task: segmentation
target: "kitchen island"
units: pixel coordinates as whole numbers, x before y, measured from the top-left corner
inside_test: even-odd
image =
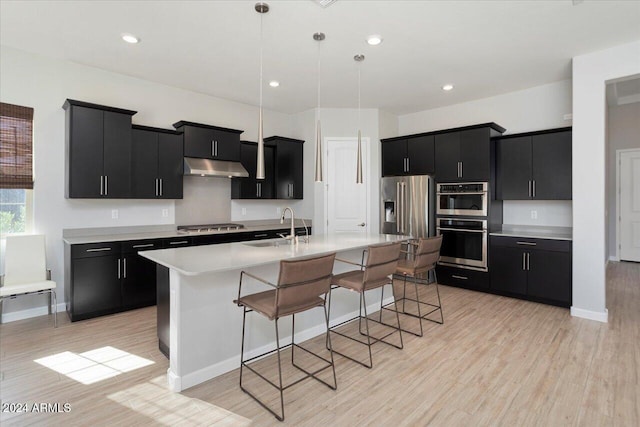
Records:
[[[181,391],[239,367],[242,320],[242,310],[232,303],[237,297],[240,272],[244,270],[277,284],[280,260],[297,258],[337,252],[340,258],[361,262],[362,249],[370,245],[385,242],[404,240],[406,236],[354,233],[309,236],[309,243],[272,245],[268,240],[138,252],[142,256],[169,269],[169,292],[170,366],[167,373],[169,388],[173,391]],[[248,358],[275,347],[273,323],[259,316],[248,316],[246,328],[245,352]],[[296,341],[302,341],[325,332],[324,316],[319,309],[296,315]],[[343,290],[335,291],[332,303],[332,324],[338,323],[357,314],[359,298]],[[267,290],[264,284],[248,280],[243,285],[243,294]],[[281,331],[283,344],[291,337],[290,322],[283,322]],[[353,269],[352,265],[336,262],[333,272],[338,273]],[[371,310],[375,311],[381,301],[371,297]]]

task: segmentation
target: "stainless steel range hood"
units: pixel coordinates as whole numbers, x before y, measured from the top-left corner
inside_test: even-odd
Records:
[[[184,175],[195,176],[226,177],[230,178],[237,177],[247,177],[250,176],[240,162],[224,161],[199,158],[184,157]]]

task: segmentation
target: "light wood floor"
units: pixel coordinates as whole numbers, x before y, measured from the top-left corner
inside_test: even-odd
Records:
[[[374,347],[374,369],[368,370],[336,355],[338,390],[333,391],[310,379],[285,391],[286,425],[305,426],[331,425],[412,426],[435,425],[576,426],[640,426],[640,263],[611,263],[608,270],[607,302],[610,323],[606,324],[570,317],[569,310],[444,286],[440,287],[445,311],[445,325],[428,324],[423,338],[404,334],[404,351],[379,344]],[[44,317],[0,325],[1,403],[48,403],[70,403],[70,413],[0,413],[2,426],[25,425],[254,425],[282,425],[238,389],[238,370],[178,394],[166,390],[165,377],[168,362],[157,349],[154,308],[150,308],[71,324],[61,315],[59,328],[52,329],[52,318]],[[108,346],[145,359],[153,364],[86,385],[33,361],[65,352],[79,354]],[[335,338],[333,345],[347,351],[359,350]],[[248,376],[248,385],[261,392],[271,392]],[[317,339],[305,344],[322,349],[322,340]],[[260,363],[267,369],[274,362],[271,358]],[[297,374],[286,368],[286,378]],[[57,370],[69,371],[62,362]],[[115,367],[126,372],[126,363]],[[416,325],[405,321],[407,329]]]

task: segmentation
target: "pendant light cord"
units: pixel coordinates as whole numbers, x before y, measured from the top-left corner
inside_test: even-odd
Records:
[[[361,119],[361,64],[359,61],[358,66],[358,128],[360,131]]]
[[[317,110],[316,119],[319,120],[320,98],[320,78],[321,56],[321,51],[320,42],[318,42],[318,49],[317,70]]]
[[[259,97],[260,109],[262,109],[263,101],[263,16],[263,12],[260,15],[260,82]]]

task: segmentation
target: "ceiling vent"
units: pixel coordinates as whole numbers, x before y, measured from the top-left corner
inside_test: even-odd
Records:
[[[336,2],[338,0],[311,0],[313,1],[322,7],[325,8]]]

